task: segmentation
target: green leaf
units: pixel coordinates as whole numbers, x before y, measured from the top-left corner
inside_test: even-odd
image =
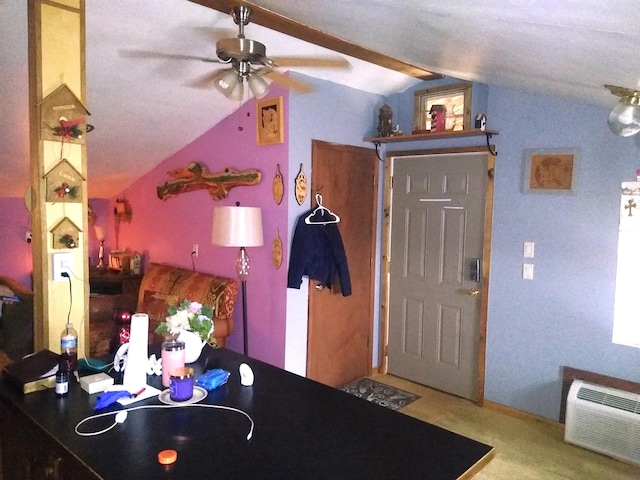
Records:
[[[155,330],[155,334],[156,333],[162,336],[166,335],[168,333],[168,329],[166,324],[165,322],[161,322]]]
[[[207,305],[203,305],[202,308],[202,315],[203,315],[211,319],[214,317],[214,313],[213,308]]]

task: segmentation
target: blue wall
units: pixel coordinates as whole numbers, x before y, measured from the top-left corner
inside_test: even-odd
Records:
[[[561,369],[563,365],[640,382],[640,349],[611,344],[612,331],[620,192],[621,181],[635,181],[635,170],[640,167],[638,139],[613,136],[606,126],[607,109],[549,96],[537,95],[484,85],[474,85],[472,114],[487,113],[488,127],[501,132],[491,140],[497,147],[489,301],[485,399],[558,420],[561,396]],[[524,167],[527,149],[577,149],[579,161],[575,194],[569,195],[524,193]],[[437,85],[420,84],[408,91],[388,98],[403,131],[411,132],[413,91]],[[482,137],[456,140],[388,144],[387,151],[423,149],[482,144]],[[535,242],[535,258],[526,261],[535,265],[533,280],[522,280],[523,246],[524,241]]]
[[[607,129],[607,109],[550,97],[525,94],[508,89],[489,88],[489,116],[500,135],[496,174],[490,291],[486,394],[489,399],[551,418],[557,418],[559,412],[561,367],[565,365],[640,382],[640,349],[611,344],[617,251],[617,238],[621,181],[634,180],[638,163],[638,145],[636,139],[617,137]],[[534,148],[577,148],[579,153],[577,187],[575,195],[565,196],[522,193],[525,150]],[[536,242],[534,281],[522,280],[522,245],[524,241]]]
[[[302,163],[308,182],[308,192],[306,202],[301,206],[297,204],[292,191],[287,191],[289,233],[293,231],[297,217],[312,206],[310,202],[316,202],[311,197],[311,181],[312,139],[335,143],[373,148],[371,144],[362,139],[374,133],[376,126],[378,109],[383,103],[384,99],[380,96],[294,73],[289,73],[294,77],[310,84],[315,89],[312,93],[301,95],[292,93],[289,97],[289,170],[290,178],[286,179],[286,185],[293,187],[294,179]],[[306,374],[308,305],[308,282],[305,276],[300,289],[287,289],[287,319],[285,355],[285,369],[301,375]],[[378,329],[374,328],[374,365],[378,365]],[[379,310],[377,302],[374,308],[374,325],[379,324]],[[330,207],[330,199],[325,198],[325,204]],[[380,300],[379,295],[375,295],[376,301]],[[380,200],[382,197],[382,189],[380,189]]]

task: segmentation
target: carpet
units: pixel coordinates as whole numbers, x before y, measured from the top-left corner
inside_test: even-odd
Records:
[[[338,389],[340,390],[374,403],[393,410],[398,410],[406,406],[419,398],[419,396],[385,384],[367,378],[363,378],[343,386]]]

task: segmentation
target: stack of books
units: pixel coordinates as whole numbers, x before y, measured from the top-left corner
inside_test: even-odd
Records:
[[[24,394],[55,387],[55,377],[58,370],[60,359],[60,355],[46,349],[40,351],[27,356],[6,366],[2,372],[5,380],[20,389]]]

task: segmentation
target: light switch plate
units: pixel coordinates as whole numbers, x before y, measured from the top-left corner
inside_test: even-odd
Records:
[[[534,258],[534,242],[524,242],[524,245],[523,254],[525,258]]]
[[[526,263],[524,264],[523,265],[523,279],[532,280],[534,276],[534,265],[532,264]]]

